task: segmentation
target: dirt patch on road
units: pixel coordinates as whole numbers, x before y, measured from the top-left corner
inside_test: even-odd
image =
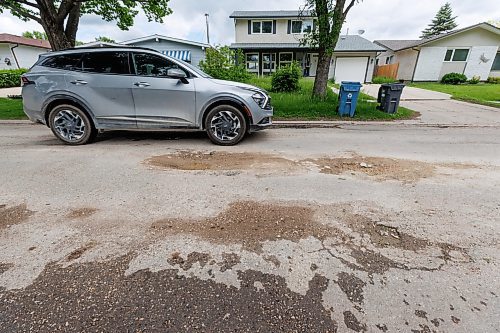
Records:
[[[242,244],[245,248],[256,251],[260,250],[263,242],[284,239],[295,241],[312,236],[318,239],[323,239],[327,237],[342,236],[340,231],[317,222],[313,219],[314,211],[311,207],[297,206],[290,206],[252,202],[237,202],[230,205],[227,210],[214,217],[202,220],[164,219],[154,222],[151,227],[153,231],[172,233],[187,233],[207,239],[215,243],[232,243]]]
[[[79,219],[86,218],[94,214],[98,211],[98,209],[90,207],[85,207],[81,208],[76,208],[71,210],[66,216],[67,217],[71,219]]]
[[[26,204],[22,204],[17,206],[9,207],[5,205],[0,205],[0,230],[7,228],[9,226],[18,224],[23,222],[27,220],[34,212],[30,210],[28,210]]]
[[[145,164],[162,169],[187,170],[217,170],[221,171],[234,170],[262,169],[269,170],[280,170],[280,172],[288,170],[294,170],[300,167],[299,163],[280,157],[268,154],[254,153],[240,153],[218,152],[198,152],[183,151],[172,154],[158,156],[154,156],[144,161]]]
[[[89,242],[83,246],[71,252],[66,258],[67,261],[72,261],[80,258],[84,253],[93,248],[97,245],[95,242]]]
[[[0,275],[1,275],[13,267],[14,267],[14,264],[10,263],[0,263]]]
[[[328,174],[333,174],[337,175],[349,172],[362,173],[375,178],[380,181],[391,180],[396,180],[408,183],[412,183],[424,178],[428,178],[434,175],[436,170],[435,166],[428,163],[417,161],[396,159],[376,157],[353,156],[351,157],[329,158],[325,157],[317,159],[307,160],[319,166],[321,173]]]

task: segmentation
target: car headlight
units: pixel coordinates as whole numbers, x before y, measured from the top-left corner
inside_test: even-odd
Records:
[[[256,93],[252,95],[253,100],[260,106],[258,107],[264,108],[267,102],[267,98],[263,93],[257,92]]]

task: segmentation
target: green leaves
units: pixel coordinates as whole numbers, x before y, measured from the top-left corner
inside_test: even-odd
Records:
[[[201,69],[211,76],[217,79],[228,80],[232,81],[245,82],[249,80],[250,74],[246,71],[244,53],[240,50],[232,50],[227,46],[218,46],[214,48],[208,48],[206,51],[206,59],[199,64]]]
[[[457,16],[453,17],[452,10],[450,3],[447,3],[441,7],[432,21],[428,26],[428,28],[424,29],[420,38],[428,38],[456,29],[457,25],[455,21],[456,17]]]

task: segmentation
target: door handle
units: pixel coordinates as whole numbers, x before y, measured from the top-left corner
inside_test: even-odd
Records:
[[[149,87],[150,85],[149,83],[145,82],[136,82],[134,85],[138,87]]]
[[[75,81],[71,81],[70,83],[76,85],[84,85],[88,84],[88,82],[81,80],[73,80]]]

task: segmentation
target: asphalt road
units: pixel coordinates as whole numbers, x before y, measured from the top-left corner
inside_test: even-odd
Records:
[[[495,127],[443,128],[408,125],[352,125],[319,129],[274,129],[254,134],[238,146],[225,148],[211,145],[203,133],[107,133],[94,144],[81,147],[64,146],[54,139],[49,130],[40,125],[0,124],[0,332],[500,332],[500,314],[500,131]]]

